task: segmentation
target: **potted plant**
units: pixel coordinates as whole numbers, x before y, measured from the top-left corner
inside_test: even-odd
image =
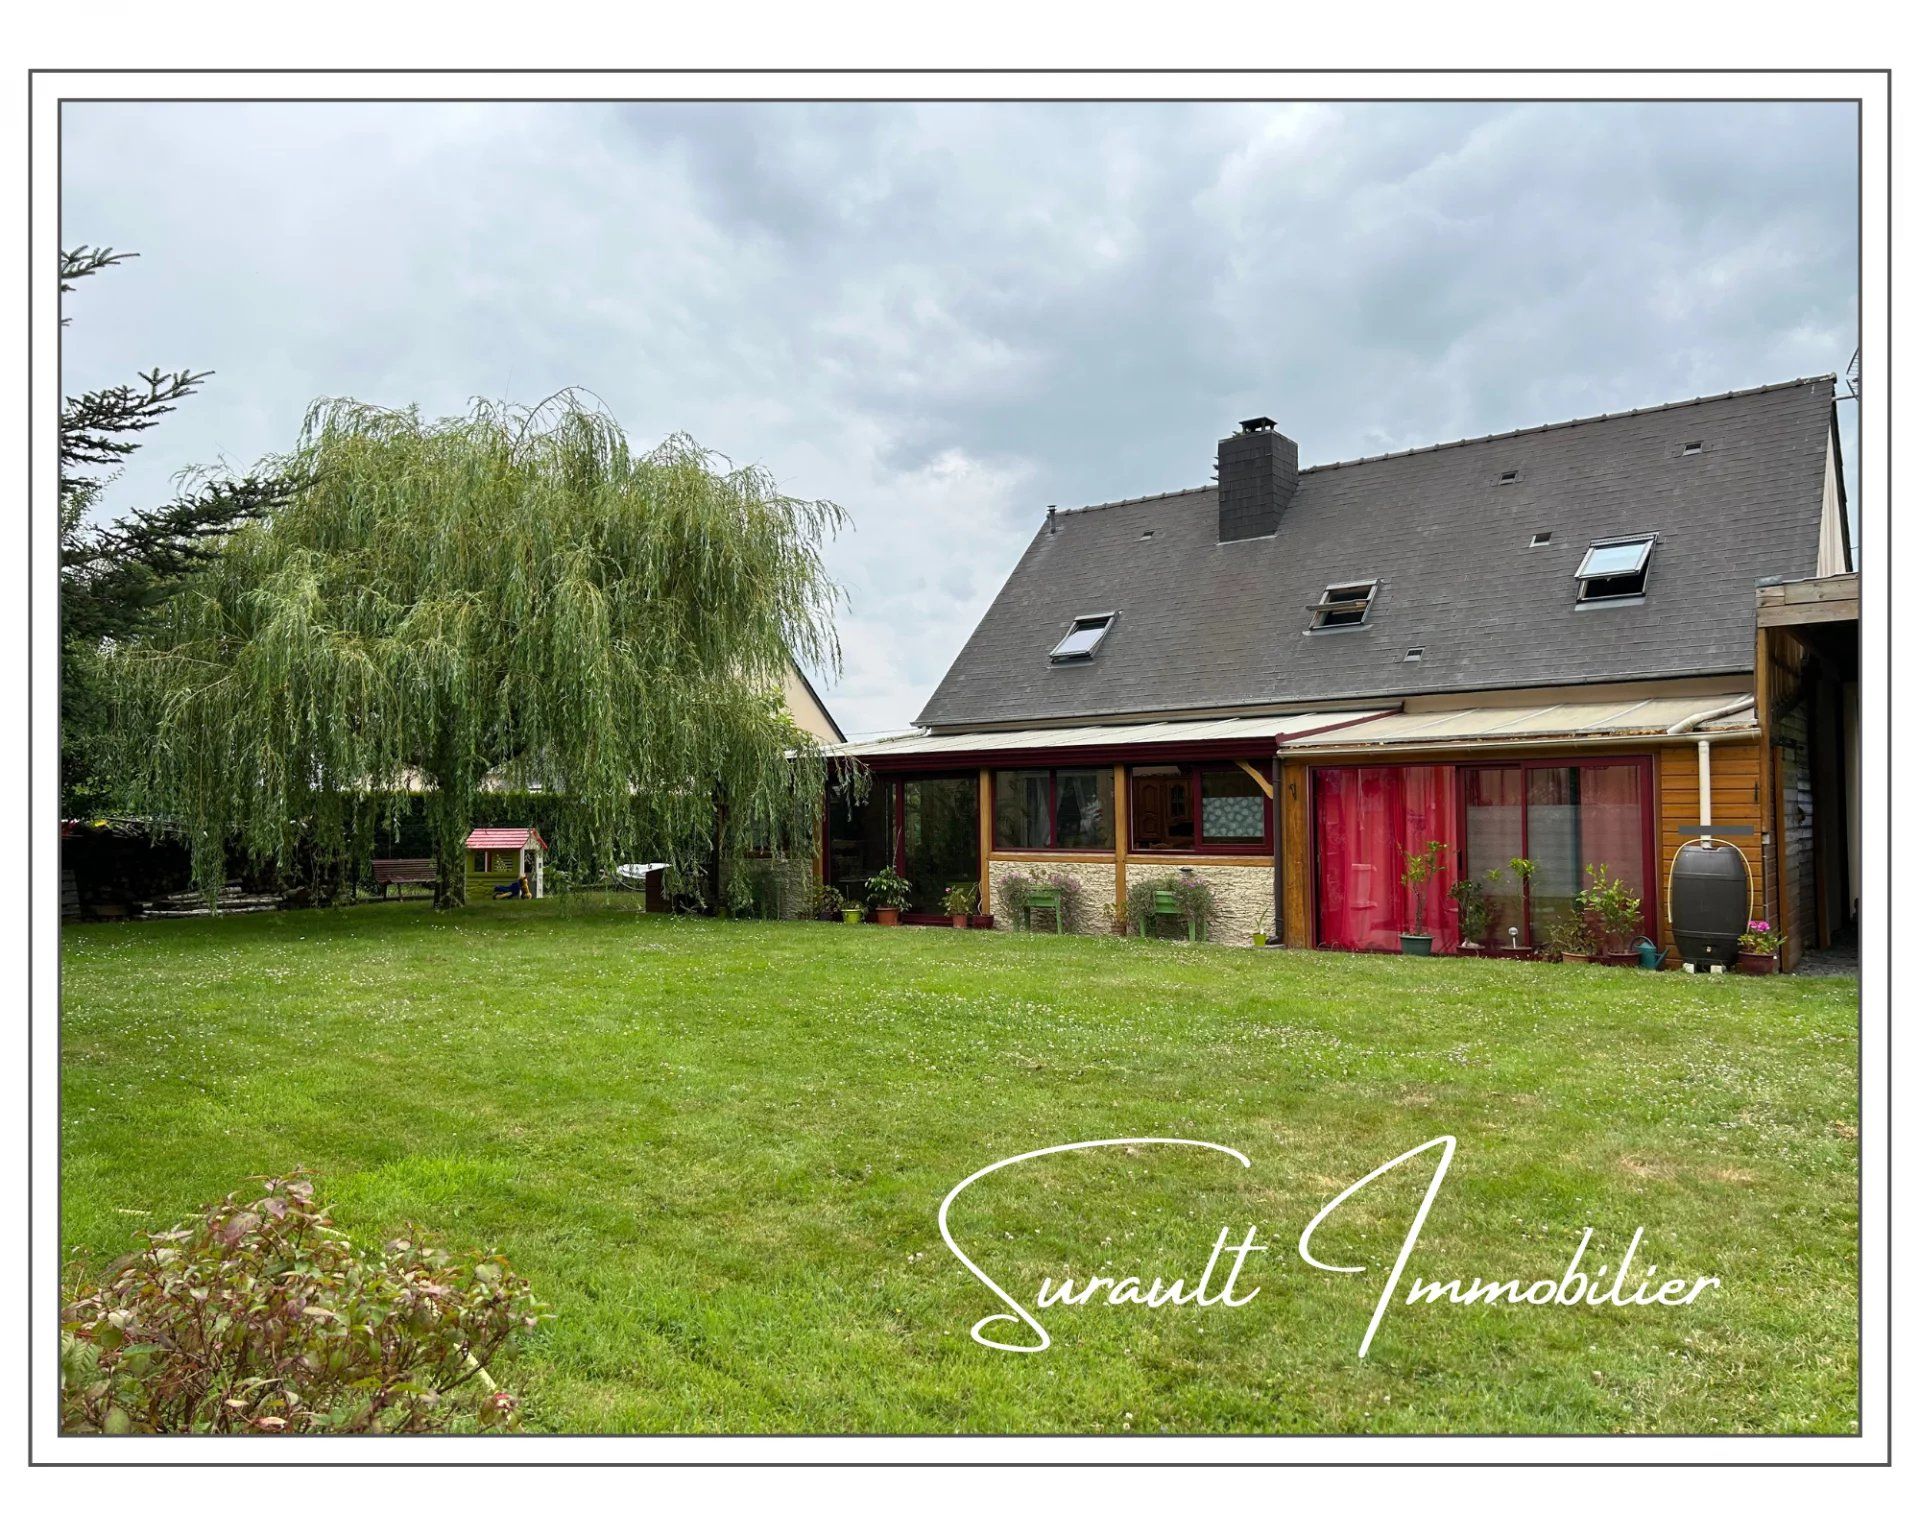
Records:
[[[1737,969],[1744,974],[1763,975],[1777,973],[1783,940],[1782,935],[1774,931],[1769,923],[1763,920],[1749,921],[1747,931],[1738,939]]]
[[[840,919],[847,924],[859,924],[865,919],[865,905],[857,901],[848,901],[844,900],[839,910]]]
[[[1573,915],[1569,914],[1555,918],[1546,925],[1543,932],[1543,948],[1548,954],[1557,956],[1562,963],[1585,964],[1593,958],[1594,942],[1586,924]]]
[[[946,888],[943,898],[943,907],[955,929],[965,929],[978,903],[979,891],[978,885],[973,883],[957,883]]]
[[[1127,919],[1143,938],[1149,936],[1160,919],[1169,917],[1184,922],[1190,941],[1203,939],[1218,910],[1218,898],[1207,881],[1192,868],[1182,867],[1176,874],[1148,876],[1127,885]]]
[[[1587,885],[1574,898],[1575,908],[1597,942],[1594,947],[1603,953],[1604,963],[1614,965],[1637,965],[1640,960],[1634,942],[1640,937],[1642,904],[1640,898],[1622,881],[1610,877],[1605,863],[1587,866]]]
[[[1252,942],[1255,947],[1268,947],[1271,937],[1272,907],[1268,906],[1264,911],[1258,924],[1252,935]]]
[[[834,886],[815,880],[809,884],[806,900],[806,908],[815,919],[822,921],[838,921],[847,903],[841,892]]]
[[[1035,873],[1018,872],[1004,877],[998,888],[998,905],[1007,915],[1012,926],[1017,929],[1023,926],[1032,931],[1036,911],[1052,924],[1054,931],[1064,933],[1076,928],[1086,900],[1084,887],[1077,877],[1064,872],[1042,869]]]
[[[1478,880],[1464,879],[1452,885],[1446,894],[1456,904],[1462,948],[1485,949],[1487,942],[1487,934],[1493,913],[1487,889]],[[1499,880],[1499,871],[1490,871],[1486,879],[1490,883]]]
[[[911,892],[911,883],[894,869],[883,868],[869,877],[865,883],[867,895],[874,909],[876,922],[884,926],[896,926],[899,922],[900,911]]]
[[[1403,864],[1402,882],[1412,897],[1414,914],[1411,929],[1400,934],[1401,952],[1405,955],[1432,955],[1433,938],[1426,926],[1427,890],[1440,868],[1446,845],[1430,839],[1423,851],[1402,850]]]

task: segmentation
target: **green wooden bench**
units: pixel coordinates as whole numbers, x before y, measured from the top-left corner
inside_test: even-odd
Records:
[[[1136,914],[1139,937],[1149,938],[1152,923],[1158,918],[1168,916],[1179,918],[1184,916],[1174,892],[1162,890],[1152,893],[1151,902]],[[1203,927],[1195,918],[1187,917],[1188,938],[1196,942],[1202,937]]]
[[[1059,891],[1050,889],[1028,891],[1025,897],[1024,908],[1028,930],[1032,932],[1035,912],[1052,914],[1056,935],[1064,932],[1063,908]]]

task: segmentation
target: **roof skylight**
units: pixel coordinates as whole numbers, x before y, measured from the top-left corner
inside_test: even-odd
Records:
[[[1049,659],[1052,664],[1089,661],[1108,632],[1116,615],[1112,613],[1075,617],[1066,635],[1050,650]]]
[[[1309,628],[1318,631],[1357,626],[1365,622],[1377,586],[1377,582],[1362,582],[1327,587],[1319,603],[1313,605],[1313,619]]]
[[[1627,538],[1597,541],[1589,547],[1576,573],[1579,604],[1643,596],[1648,568],[1657,535],[1643,535]]]

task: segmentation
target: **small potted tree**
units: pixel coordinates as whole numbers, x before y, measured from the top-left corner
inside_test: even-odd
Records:
[[[901,910],[911,893],[911,883],[894,869],[883,868],[869,877],[865,883],[868,898],[874,909],[876,922],[883,926],[898,926]]]
[[[950,919],[951,925],[957,929],[967,929],[979,899],[979,886],[973,883],[958,883],[946,887],[943,898],[943,907]]]
[[[1399,934],[1402,955],[1431,956],[1433,940],[1426,923],[1428,888],[1439,870],[1445,851],[1445,844],[1431,839],[1422,851],[1403,850],[1403,868],[1402,881],[1413,900],[1413,919],[1410,930]]]
[[[1555,918],[1545,925],[1542,935],[1542,947],[1545,953],[1557,957],[1564,964],[1586,964],[1593,959],[1595,945],[1586,923],[1573,915],[1567,914]]]
[[[1738,942],[1737,968],[1743,974],[1762,975],[1777,973],[1779,966],[1779,957],[1783,942],[1782,935],[1772,929],[1770,924],[1763,920],[1752,920]]]
[[[1587,886],[1574,897],[1576,910],[1589,929],[1606,964],[1620,966],[1638,965],[1640,958],[1634,946],[1640,935],[1642,906],[1640,898],[1621,880],[1609,877],[1608,866],[1587,866]]]
[[[1458,881],[1449,888],[1447,895],[1456,905],[1462,949],[1481,951],[1487,947],[1492,908],[1488,890],[1480,881],[1468,878]],[[1486,879],[1489,884],[1499,880],[1498,870],[1488,872]]]

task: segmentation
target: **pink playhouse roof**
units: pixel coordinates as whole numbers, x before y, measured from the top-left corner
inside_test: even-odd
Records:
[[[534,842],[544,851],[548,846],[535,828],[474,828],[466,841],[467,849],[522,849]]]

